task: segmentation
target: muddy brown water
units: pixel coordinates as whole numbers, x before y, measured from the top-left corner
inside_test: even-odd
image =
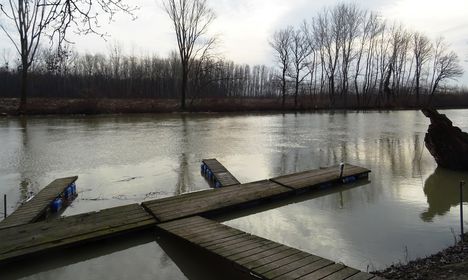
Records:
[[[207,182],[199,175],[200,161],[204,158],[217,158],[242,182],[249,182],[294,172],[337,164],[343,161],[371,169],[370,182],[332,190],[277,204],[220,218],[225,224],[365,271],[383,268],[391,264],[429,255],[452,244],[459,231],[458,181],[468,179],[468,173],[440,169],[424,147],[424,135],[429,122],[419,111],[392,111],[388,112],[332,112],[289,114],[192,114],[93,116],[67,116],[16,118],[0,118],[0,194],[8,195],[8,212],[13,211],[30,192],[36,192],[55,178],[78,175],[79,198],[62,215],[72,215],[110,207],[149,200],[207,188]],[[218,278],[229,270],[208,256],[200,257],[201,252],[180,244],[160,233],[150,231],[55,253],[33,260],[20,262],[12,266],[0,268],[0,278],[51,279],[200,279]],[[461,128],[468,132],[468,110],[449,110],[444,112]],[[230,275],[236,279],[235,272],[231,271]],[[468,192],[463,200],[468,201]]]

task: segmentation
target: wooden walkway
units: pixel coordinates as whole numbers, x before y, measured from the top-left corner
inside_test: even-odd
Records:
[[[178,196],[144,202],[142,205],[160,221],[163,222],[190,216],[205,214],[215,211],[228,210],[244,206],[247,204],[258,202],[262,200],[272,199],[278,196],[291,192],[290,189],[270,181],[266,180],[257,182],[215,189],[206,190],[182,195]]]
[[[343,180],[347,180],[352,182],[360,179],[367,178],[370,170],[360,167],[348,164],[343,167],[345,168],[341,179],[339,166],[336,166],[314,170],[306,171],[269,179],[272,181],[295,190],[300,191],[305,189],[326,188],[338,184],[343,183]]]
[[[18,220],[12,218],[8,227],[0,228],[0,264],[53,249],[62,248],[102,239],[130,231],[139,230],[158,225],[162,229],[224,258],[234,263],[244,270],[264,279],[324,279],[331,280],[348,279],[352,280],[365,279],[378,279],[373,276],[313,255],[255,236],[243,232],[201,217],[246,207],[302,193],[307,190],[323,188],[368,177],[370,170],[346,164],[343,178],[339,176],[339,167],[334,167],[302,172],[246,184],[235,184],[226,187],[201,191],[145,202],[141,205],[135,204],[107,209],[102,211],[61,218],[55,220],[23,224],[36,221],[38,216],[62,190],[77,178],[73,177],[56,180],[42,191],[29,203],[17,209]]]
[[[235,264],[236,267],[260,279],[276,279],[280,280],[293,279],[315,280],[319,279],[332,280],[377,280],[381,278],[375,276],[317,256],[253,235],[241,231],[205,218],[196,216],[157,225],[159,228],[198,247],[217,255]]]
[[[228,186],[237,185],[241,183],[216,159],[205,159],[202,161],[204,165],[205,164],[212,173],[213,177],[213,182],[215,187],[224,187]]]
[[[0,230],[0,263],[29,256],[37,253],[92,241],[98,240],[130,231],[142,229],[156,225],[156,220],[138,204],[130,205],[112,208],[100,211],[62,218],[49,221],[45,221],[8,228]]]
[[[244,207],[247,205],[257,204],[265,201],[274,199],[284,195],[292,195],[309,189],[330,187],[341,182],[338,166],[334,167],[298,173],[257,182],[201,191],[162,199],[158,199],[146,202],[141,205],[150,211],[160,222],[164,222],[191,216],[209,214],[213,212],[225,211]],[[347,178],[351,176],[358,178],[367,178],[368,174],[370,170],[364,168],[346,164],[343,178]]]
[[[36,222],[42,218],[46,215],[53,200],[62,194],[67,187],[78,179],[78,176],[72,177],[57,179],[45,187],[29,201],[22,205],[16,210],[0,222],[0,229],[15,226]]]

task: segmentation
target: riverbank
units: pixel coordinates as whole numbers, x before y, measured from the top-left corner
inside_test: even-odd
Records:
[[[468,242],[463,242],[459,241],[454,245],[440,252],[425,258],[418,259],[410,262],[404,265],[401,264],[393,265],[384,270],[373,272],[373,274],[389,279],[431,280],[441,279],[456,280],[464,280],[468,279]],[[468,234],[465,234],[465,240],[468,240]]]
[[[351,96],[347,102],[339,100],[332,107],[327,96],[315,96],[304,96],[300,98],[296,109],[293,98],[288,98],[283,108],[281,98],[243,98],[239,97],[219,98],[200,98],[192,100],[187,100],[187,111],[194,112],[230,112],[279,111],[296,111],[342,109],[359,110],[393,110],[416,109],[420,108],[414,100],[405,100],[405,104],[396,102],[391,102],[377,106],[372,102],[366,106],[357,106]],[[117,114],[140,113],[167,113],[180,111],[179,99],[147,98],[143,99],[87,98],[73,99],[61,98],[28,98],[28,114],[35,115],[64,114]],[[468,98],[464,95],[441,95],[434,98],[434,107],[442,109],[453,109],[468,108]],[[19,105],[19,98],[0,98],[0,115],[16,115]],[[428,104],[427,97],[421,99],[419,104]]]

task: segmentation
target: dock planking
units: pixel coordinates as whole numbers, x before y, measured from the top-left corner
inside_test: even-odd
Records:
[[[334,166],[315,170],[311,170],[287,175],[278,177],[272,178],[270,180],[284,186],[298,191],[308,189],[326,187],[334,184],[341,183],[342,178],[352,178],[354,180],[368,178],[369,169],[348,164],[345,164],[342,177],[340,179],[340,173],[339,166]]]
[[[57,179],[55,180],[45,187],[29,201],[20,206],[12,213],[0,222],[0,229],[5,228],[36,222],[43,218],[47,213],[52,201],[63,193],[66,188],[71,184],[75,182],[79,178],[76,176],[72,177]]]
[[[214,177],[214,181],[219,183],[219,187],[224,187],[228,186],[237,185],[241,183],[216,159],[205,159],[201,161],[210,169]]]
[[[66,247],[83,243],[102,239],[131,231],[138,230],[154,226],[157,221],[138,204],[132,204],[130,205],[116,207],[94,212],[34,223],[4,229],[0,230],[0,263],[8,262],[20,258],[47,251]]]
[[[219,211],[242,206],[250,203],[254,203],[265,199],[269,199],[289,193],[290,189],[275,183],[268,180],[245,184],[226,187],[196,192],[180,196],[158,200],[148,201],[141,204],[149,211],[160,221],[163,222],[195,215],[204,214],[214,211]]]
[[[377,280],[381,278],[314,255],[262,238],[198,216],[182,219],[156,225],[160,229],[197,247],[217,255],[234,264],[236,268],[244,271],[249,274],[261,279],[322,279],[333,280],[360,279]]]
[[[200,191],[168,198],[153,200],[145,202],[142,205],[160,221],[165,222],[186,217],[224,211],[277,198],[281,196],[293,195],[297,192],[318,188],[327,187],[342,183],[338,166],[321,169],[302,172],[251,183],[236,185],[215,189]],[[351,165],[345,165],[343,176],[345,178],[352,176],[356,179],[367,178],[370,170],[364,168]]]
[[[374,276],[292,248],[238,230],[201,217],[207,215],[250,206],[291,195],[296,195],[306,190],[327,187],[342,183],[337,166],[323,169],[301,172],[266,180],[244,184],[236,184],[221,188],[205,190],[181,195],[148,201],[143,203],[117,207],[99,211],[47,221],[19,225],[0,229],[0,264],[55,249],[63,248],[102,239],[131,231],[144,229],[158,225],[161,229],[188,241],[234,263],[241,269],[264,279],[326,279],[331,280],[350,279],[379,279]],[[370,170],[352,165],[345,165],[344,178],[352,176],[356,179],[367,178]],[[42,203],[27,204],[34,207],[23,213],[35,212],[34,208]],[[60,179],[76,180],[76,177]],[[62,181],[62,185],[68,182]]]

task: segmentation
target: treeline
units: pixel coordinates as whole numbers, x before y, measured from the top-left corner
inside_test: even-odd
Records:
[[[348,103],[355,107],[379,107],[394,103],[404,104],[405,100],[411,100],[417,104],[422,100],[427,103],[438,92],[447,91],[447,81],[461,76],[463,72],[457,56],[442,39],[432,41],[422,33],[410,31],[400,24],[390,24],[374,13],[364,10],[353,4],[340,4],[335,7],[324,9],[311,19],[296,27],[288,27],[276,31],[269,42],[276,55],[276,64],[274,68],[261,65],[241,65],[209,55],[191,61],[187,99],[226,97],[262,97],[283,99],[283,105],[289,97],[294,97],[294,107],[299,107],[306,97],[309,102],[327,100],[328,106],[346,107]],[[58,50],[41,50],[31,67],[29,97],[100,98],[179,98],[181,82],[181,62],[176,52],[168,57],[124,55],[120,46],[113,46],[108,55],[96,54],[80,54],[65,47]],[[0,97],[16,97],[20,95],[21,67],[13,67],[5,63],[0,69]]]
[[[57,52],[43,49],[31,69],[30,78],[31,85],[29,96],[34,97],[98,98],[178,98],[180,93],[180,63],[178,58],[175,54],[168,58],[162,58],[155,56],[131,56],[123,55],[116,46],[110,55],[94,54],[80,54],[67,49]],[[249,66],[219,59],[210,58],[194,62],[195,67],[189,78],[189,98],[204,97],[269,97],[278,95],[275,82],[277,76],[275,70],[262,65]],[[0,97],[15,97],[19,96],[20,75],[16,69],[9,67],[7,64],[0,68]]]
[[[448,80],[456,78],[464,74],[457,55],[450,50],[442,38],[432,41],[424,34],[407,30],[403,25],[395,23],[391,24],[381,18],[378,14],[360,9],[356,4],[340,4],[332,8],[325,8],[309,21],[304,21],[300,27],[289,27],[276,31],[271,40],[270,44],[275,51],[277,65],[281,73],[280,80],[283,96],[293,93],[297,104],[297,96],[308,92],[312,94],[327,94],[331,105],[335,104],[337,100],[346,103],[348,96],[352,96],[356,104],[367,106],[374,101],[376,107],[412,95],[418,102],[422,94],[428,95],[432,98]]]

